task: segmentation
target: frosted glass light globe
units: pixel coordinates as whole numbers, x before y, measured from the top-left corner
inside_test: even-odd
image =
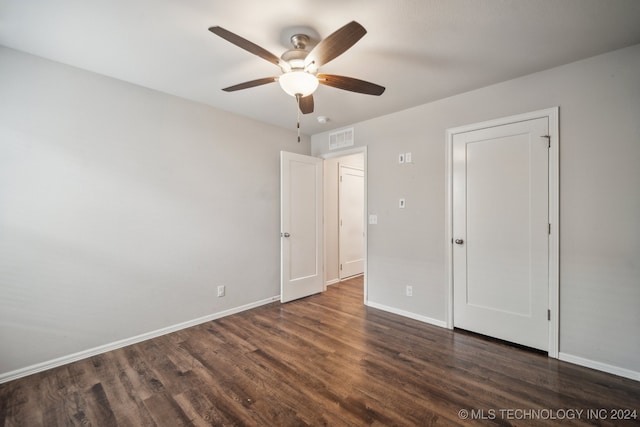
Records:
[[[313,75],[307,72],[293,70],[295,71],[287,72],[280,76],[278,80],[283,90],[290,95],[295,97],[297,95],[304,97],[313,93],[318,88],[318,79]]]

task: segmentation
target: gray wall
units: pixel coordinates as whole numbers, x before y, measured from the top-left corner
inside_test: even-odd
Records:
[[[579,359],[626,370],[640,379],[640,192],[640,45],[628,48],[470,92],[355,125],[356,145],[368,145],[368,212],[378,214],[378,224],[368,227],[368,288],[369,302],[438,321],[446,321],[447,295],[447,275],[445,269],[445,178],[445,131],[449,128],[556,106],[560,106],[560,293],[560,357]],[[312,135],[312,152],[317,155],[328,152],[328,134]],[[398,165],[396,158],[400,152],[413,152],[413,164]],[[406,284],[413,284],[413,298],[403,296]],[[406,197],[407,209],[396,208],[400,197]]]
[[[0,375],[22,368],[279,295],[279,150],[309,153],[309,138],[298,145],[295,132],[266,125],[195,103],[0,47],[0,290]],[[216,298],[217,285],[226,285],[226,298]]]
[[[295,144],[295,133],[242,118],[215,109],[0,47],[0,328],[0,375],[26,367],[269,298],[279,293],[279,150],[308,153],[308,144]],[[447,128],[560,105],[561,149],[561,353],[640,372],[640,309],[640,82],[640,45],[354,125],[357,145],[368,145],[368,211],[378,214],[378,225],[369,227],[368,301],[438,321],[446,321],[445,222],[445,132]],[[312,136],[314,154],[328,152],[326,133]],[[413,164],[397,165],[397,154],[412,151]],[[227,285],[227,297],[215,298],[215,286]],[[407,209],[397,210],[397,198],[406,197]],[[413,285],[413,298],[404,297],[405,285]]]

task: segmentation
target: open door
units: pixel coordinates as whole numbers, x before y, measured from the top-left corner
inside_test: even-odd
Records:
[[[286,302],[324,291],[323,257],[323,159],[281,151],[281,302]]]

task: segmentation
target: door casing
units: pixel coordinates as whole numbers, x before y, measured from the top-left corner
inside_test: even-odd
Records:
[[[551,226],[549,241],[549,308],[550,312],[548,356],[554,358],[558,358],[559,346],[559,188],[559,107],[546,109],[448,129],[446,133],[446,192],[447,196],[446,211],[446,238],[445,243],[446,263],[448,279],[447,328],[452,329],[454,325],[453,284],[453,153],[453,139],[456,134],[540,118],[547,118],[549,122],[549,222]]]

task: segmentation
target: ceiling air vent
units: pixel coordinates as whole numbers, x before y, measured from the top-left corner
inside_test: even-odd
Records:
[[[354,144],[354,128],[349,128],[333,133],[329,134],[329,149],[333,150],[341,148],[353,146]]]

